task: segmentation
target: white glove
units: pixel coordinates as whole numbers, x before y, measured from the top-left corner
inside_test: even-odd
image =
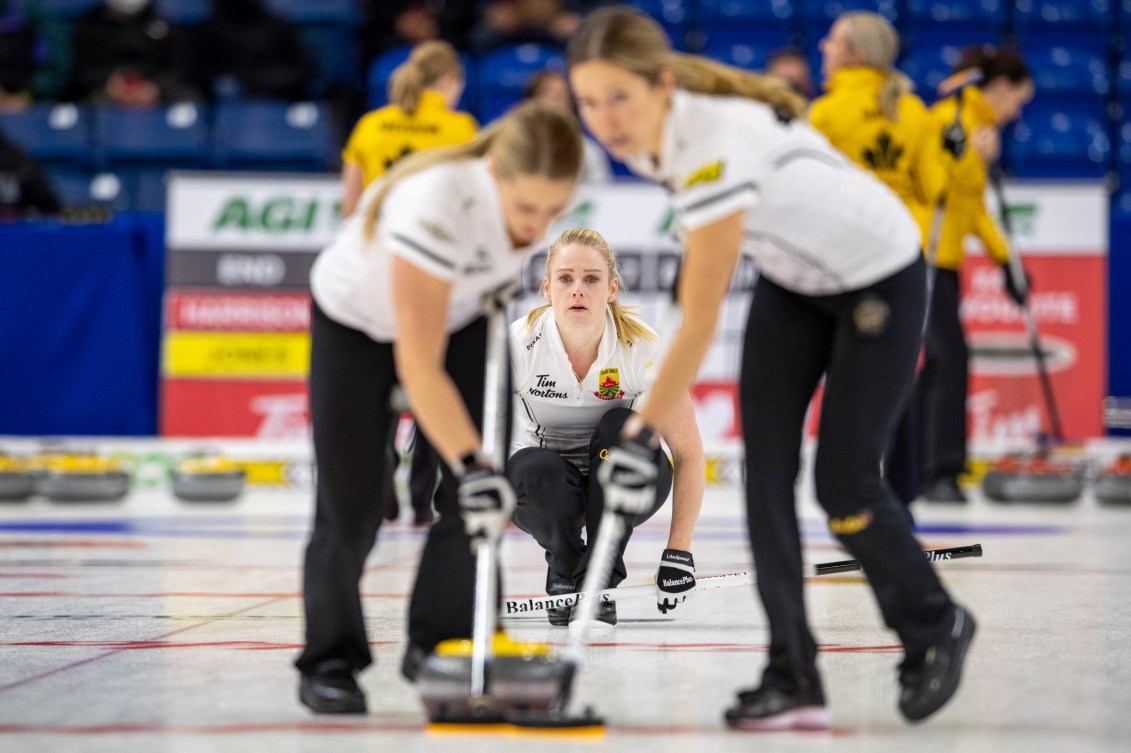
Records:
[[[502,473],[487,465],[474,465],[466,470],[459,483],[459,505],[467,534],[473,538],[484,539],[498,539],[508,524],[516,504],[516,495],[510,483]]]

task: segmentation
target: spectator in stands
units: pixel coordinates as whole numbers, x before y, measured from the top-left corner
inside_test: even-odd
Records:
[[[446,2],[442,0],[363,0],[360,33],[361,52],[366,68],[377,55],[397,47],[412,46],[435,39],[442,39],[461,49],[467,47],[469,30],[474,27],[480,16],[478,2]]]
[[[562,47],[580,24],[580,14],[561,0],[496,0],[486,5],[482,20],[471,36],[471,46],[478,52],[485,52],[500,46],[531,43]]]
[[[0,0],[0,112],[13,112],[26,109],[33,100],[54,100],[58,98],[66,81],[69,62],[69,48],[64,27],[45,13],[35,0]]]
[[[71,44],[73,63],[69,89],[69,99],[102,102],[128,107],[143,107],[165,102],[192,99],[196,93],[187,84],[184,39],[155,10],[150,0],[104,0],[103,4],[92,8],[77,19],[72,31]]]
[[[10,221],[31,216],[59,214],[62,205],[49,183],[40,165],[20,148],[5,138],[4,134],[0,131],[0,221]]]
[[[535,73],[527,82],[523,90],[523,100],[534,99],[546,106],[564,112],[568,112],[576,117],[576,107],[564,73],[550,69]],[[608,183],[611,179],[611,170],[607,154],[587,135],[584,139],[584,155],[582,171],[580,179],[582,183]]]
[[[815,88],[810,64],[803,51],[795,47],[783,47],[773,52],[768,59],[765,70],[765,74],[777,77],[785,81],[794,91],[807,99],[812,99],[815,93]]]
[[[311,85],[317,77],[316,66],[304,45],[296,28],[285,19],[268,11],[261,0],[212,0],[212,15],[199,27],[194,47],[197,59],[194,70],[199,88],[215,97],[224,99],[252,97],[295,101],[309,98]]]
[[[353,214],[365,188],[406,155],[431,148],[464,145],[476,137],[478,125],[472,116],[455,110],[464,89],[464,70],[458,54],[447,42],[429,41],[417,46],[406,61],[393,72],[388,86],[391,104],[364,116],[355,127],[342,154],[343,218]],[[425,524],[432,521],[432,498],[436,487],[438,455],[418,429],[414,440],[410,484],[415,524]],[[385,492],[387,519],[396,519],[400,513],[392,478],[396,465],[396,451],[390,438]]]

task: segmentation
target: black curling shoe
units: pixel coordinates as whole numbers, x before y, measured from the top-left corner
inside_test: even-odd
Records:
[[[355,679],[353,670],[343,661],[333,661],[322,664],[312,673],[304,673],[300,679],[299,700],[314,712],[320,714],[363,714],[367,711],[365,698]]]
[[[941,641],[930,647],[922,658],[911,662],[905,661],[900,667],[900,684],[899,711],[912,722],[923,720],[940,709],[951,698],[958,688],[964,661],[976,630],[976,623],[972,615],[962,607],[956,605],[951,629]]]

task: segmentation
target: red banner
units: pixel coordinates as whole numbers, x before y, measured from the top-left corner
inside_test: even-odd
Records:
[[[255,381],[166,379],[163,383],[160,433],[165,436],[210,437],[254,437],[276,439],[305,438],[310,430],[306,383],[302,381]]]
[[[1032,255],[1027,256],[1024,263],[1033,283],[1030,304],[1036,321],[1065,435],[1071,438],[1102,436],[1101,403],[1105,394],[1106,354],[1106,258],[1092,255]],[[1050,431],[1037,373],[1037,368],[1021,312],[1003,292],[1001,271],[982,256],[969,258],[962,268],[963,292],[962,317],[971,357],[968,409],[968,434],[975,440],[1018,439],[1030,440],[1040,431]]]
[[[308,293],[286,294],[275,293],[269,294],[174,291],[166,294],[166,328],[176,330],[247,332],[305,332],[309,330],[311,301]]]

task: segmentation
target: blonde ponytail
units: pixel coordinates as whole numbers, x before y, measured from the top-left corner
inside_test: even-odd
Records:
[[[678,87],[689,91],[713,95],[739,96],[765,103],[786,119],[801,117],[805,112],[807,104],[804,98],[791,89],[788,83],[776,77],[757,74],[722,64],[702,57],[680,53],[670,52],[667,56],[667,65],[674,72]]]
[[[379,179],[378,186],[363,207],[365,236],[373,237],[384,200],[395,185],[405,177],[444,163],[478,158],[490,155],[493,159],[495,175],[505,181],[519,175],[534,175],[554,180],[576,180],[580,172],[583,153],[583,145],[580,127],[572,115],[555,111],[533,101],[521,104],[482,130],[473,141],[463,145],[430,149],[409,155],[398,162]]]
[[[457,52],[450,44],[442,41],[429,41],[416,46],[407,60],[395,69],[389,81],[389,99],[409,116],[415,113],[424,90],[432,86],[443,76],[454,73],[462,77],[463,68]]]
[[[894,122],[899,120],[899,102],[901,98],[911,93],[914,87],[910,79],[903,73],[894,69],[888,71],[884,81],[878,93],[878,102],[881,110],[886,118]]]
[[[563,247],[569,245],[577,245],[597,250],[605,260],[610,282],[617,280],[619,292],[626,291],[615,254],[605,238],[597,231],[587,228],[571,228],[562,232],[551,246],[547,254],[544,283],[548,282],[551,273],[554,256]],[[634,307],[625,307],[616,298],[607,305],[613,318],[618,340],[624,347],[646,340],[655,340],[655,335],[636,315]],[[528,331],[543,313],[552,307],[547,303],[534,308],[526,317],[526,324]]]
[[[885,117],[892,121],[898,121],[899,110],[898,105],[900,98],[913,91],[913,84],[907,76],[893,67],[899,52],[899,35],[889,21],[877,13],[862,11],[855,11],[841,15],[835,23],[843,25],[848,44],[861,55],[862,65],[879,71],[884,74],[885,78],[878,95],[878,104]]]

